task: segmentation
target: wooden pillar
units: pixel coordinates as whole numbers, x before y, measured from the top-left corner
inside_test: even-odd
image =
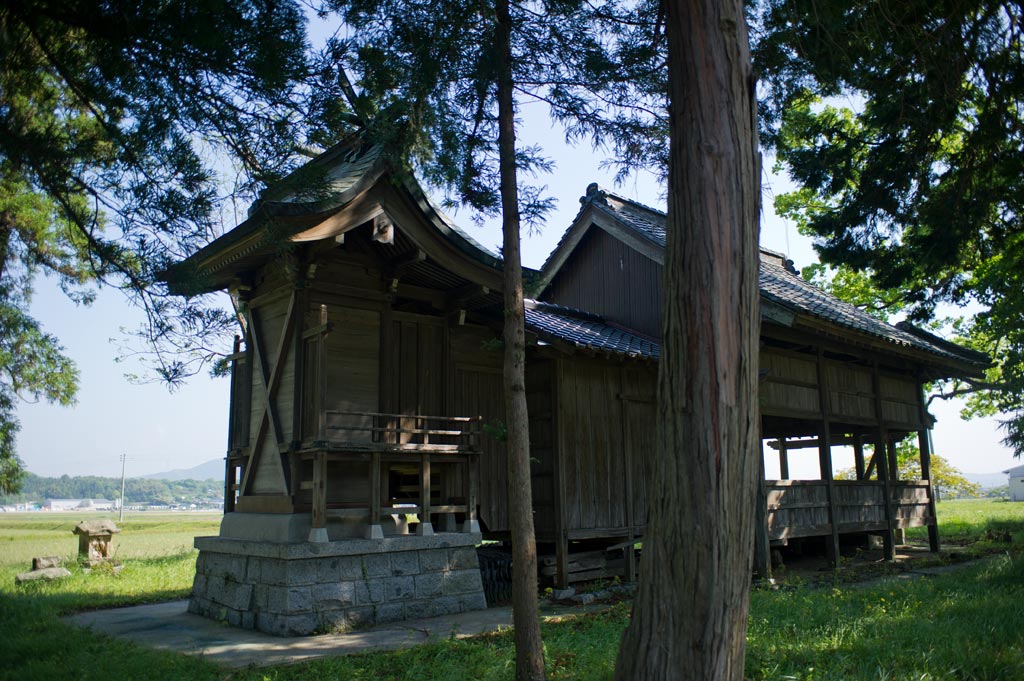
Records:
[[[889,466],[887,462],[887,448],[888,433],[884,423],[884,419],[879,372],[877,363],[873,363],[872,370],[872,380],[875,397],[875,406],[877,427],[875,451],[872,459],[877,469],[879,477],[883,482],[884,508],[886,527],[883,537],[885,560],[890,561],[895,561],[895,548],[893,535],[894,525],[894,512],[892,506],[892,487],[889,476]]]
[[[833,568],[837,568],[839,564],[839,547],[838,516],[835,503],[835,488],[832,469],[831,446],[831,430],[830,415],[831,411],[829,378],[823,355],[823,351],[819,346],[818,350],[817,367],[819,398],[822,417],[819,432],[819,465],[821,473],[821,479],[825,482],[828,507],[828,516],[831,529],[828,552]]]
[[[566,400],[561,398],[562,375],[564,368],[562,360],[554,360],[552,371],[552,404],[558,406],[553,415],[552,431],[557,434],[554,443],[556,447],[554,452],[555,460],[555,493],[556,513],[555,517],[556,555],[556,567],[555,586],[560,589],[568,589],[569,565],[568,515],[566,505],[566,468],[565,453],[568,449],[569,433],[564,433],[559,424],[567,421],[564,416],[566,409]],[[629,442],[624,436],[623,441]],[[632,465],[631,460],[627,464]]]
[[[789,464],[789,456],[787,446],[787,441],[785,437],[778,437],[779,449],[780,478],[784,480],[790,479]]]
[[[853,445],[855,462],[856,478],[859,481],[863,481],[866,476],[865,464],[863,446],[863,436],[859,433],[853,435]]]
[[[923,385],[919,388],[920,400],[920,415],[922,427],[918,432],[918,438],[922,479],[927,482],[927,492],[930,521],[928,526],[929,546],[931,552],[938,552],[940,548],[940,541],[937,523],[937,512],[931,470],[931,459],[932,451],[931,432],[928,427],[929,421],[929,416],[927,412]]]
[[[887,441],[887,459],[889,467],[889,474],[890,482],[894,483],[899,481],[898,462],[896,443],[891,437]]]
[[[466,516],[463,528],[463,532],[468,533],[480,533],[480,528],[477,516],[478,490],[478,456],[474,454],[468,459],[467,468],[467,473]]]
[[[383,534],[381,523],[381,452],[372,452],[369,464],[369,478],[368,482],[370,494],[369,515],[366,538],[371,539],[383,539]]]
[[[756,515],[755,526],[755,555],[754,566],[755,574],[762,579],[772,579],[770,545],[767,522],[767,496],[765,486],[764,451],[762,438],[760,456],[758,490],[755,508]],[[780,453],[785,449],[780,438]]]
[[[225,459],[225,486],[224,509],[224,513],[231,513],[235,511],[235,489],[236,465],[230,454]]]
[[[326,442],[327,373],[326,340],[328,321],[327,305],[321,304],[319,315],[319,323],[323,330],[317,338],[316,351],[317,368],[316,373],[316,385],[317,435],[318,442]]]
[[[328,539],[326,524],[326,462],[326,452],[320,450],[314,454],[313,463],[312,513],[311,528],[308,541],[318,543],[326,543]]]
[[[430,515],[431,503],[430,499],[431,487],[431,480],[430,457],[429,453],[421,453],[421,485],[420,504],[421,508],[419,516],[420,522],[417,528],[417,535],[422,536],[430,536],[434,534],[433,528]]]

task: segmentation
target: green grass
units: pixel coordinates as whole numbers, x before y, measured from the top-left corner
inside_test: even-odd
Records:
[[[747,676],[751,679],[882,679],[924,681],[939,679],[1024,679],[1024,504],[956,501],[938,505],[943,535],[984,546],[991,532],[1010,532],[1013,544],[1001,543],[1002,553],[983,562],[942,577],[817,589],[756,590],[752,595],[748,635]],[[118,576],[97,570],[87,575],[76,568],[72,577],[59,583],[14,588],[12,575],[28,566],[13,558],[60,541],[65,555],[76,547],[67,519],[53,516],[25,519],[0,516],[0,654],[0,679],[50,679],[72,675],[77,679],[230,679],[238,681],[475,679],[513,679],[513,641],[509,631],[467,640],[448,640],[407,650],[328,659],[267,669],[226,672],[200,659],[145,649],[62,624],[58,615],[78,610],[183,597],[191,584],[195,553],[181,550],[192,543],[185,535],[215,533],[217,520],[169,515],[133,518],[116,540],[126,567]],[[629,604],[620,604],[601,614],[544,624],[543,632],[549,679],[610,679],[621,633],[628,622]]]

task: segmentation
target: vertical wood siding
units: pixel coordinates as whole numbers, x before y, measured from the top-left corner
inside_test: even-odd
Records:
[[[655,338],[661,335],[662,267],[597,227],[590,228],[552,283],[544,299],[549,302],[598,314],[610,320]]]

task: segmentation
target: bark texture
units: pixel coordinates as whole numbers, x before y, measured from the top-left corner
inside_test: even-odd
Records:
[[[757,386],[759,316],[757,287],[758,269],[759,165],[755,135],[754,88],[742,0],[678,0],[666,3],[666,37],[669,49],[670,115],[670,156],[662,355],[659,368],[656,450],[649,464],[647,533],[631,624],[623,635],[616,671],[616,679],[742,679],[754,538],[754,508],[759,468]]]
[[[499,65],[497,94],[499,123],[499,177],[502,212],[504,277],[504,383],[507,426],[508,484],[508,505],[513,558],[512,600],[516,663],[516,680],[521,681],[544,680],[545,674],[538,605],[537,558],[533,516],[528,417],[525,383],[525,315],[520,246],[520,227],[515,150],[514,109],[511,64],[511,25],[508,0],[496,0],[496,55]]]

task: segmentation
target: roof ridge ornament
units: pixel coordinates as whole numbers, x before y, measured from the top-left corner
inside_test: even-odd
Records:
[[[580,198],[580,204],[585,206],[587,204],[595,201],[602,204],[606,204],[607,192],[601,189],[597,182],[592,182],[587,186],[585,195]]]

